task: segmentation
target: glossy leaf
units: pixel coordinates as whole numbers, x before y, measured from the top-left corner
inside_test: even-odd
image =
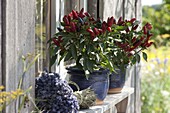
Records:
[[[71,51],[72,55],[75,60],[77,59],[77,50],[75,45],[73,43],[71,46]]]
[[[139,63],[141,59],[140,60],[140,55],[138,54],[136,54],[136,61]]]
[[[52,66],[55,62],[57,58],[57,55],[53,56],[52,57],[50,60],[50,66]]]
[[[147,60],[147,54],[144,52],[142,52],[143,57],[146,62]]]

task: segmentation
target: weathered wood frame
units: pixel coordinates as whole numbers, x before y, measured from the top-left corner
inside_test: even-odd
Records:
[[[17,87],[19,80],[19,79],[23,72],[23,66],[21,58],[22,55],[26,55],[28,53],[34,53],[35,51],[35,0],[1,0],[0,3],[1,20],[0,29],[2,31],[0,37],[1,49],[0,47],[1,57],[0,62],[1,68],[1,77],[2,83],[5,87],[5,90],[8,91],[15,90]],[[35,70],[33,65],[31,68],[26,74],[23,81],[24,82],[23,89],[28,89],[31,85],[34,89],[30,91],[32,97],[34,97],[34,92]],[[7,107],[5,111],[7,112],[5,113],[16,113],[18,109],[17,108],[18,105],[15,103],[13,103]],[[32,110],[32,106],[28,106],[21,111],[24,113],[28,113]],[[31,104],[30,102],[27,104]]]

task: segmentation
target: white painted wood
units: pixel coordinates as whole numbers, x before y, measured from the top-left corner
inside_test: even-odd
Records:
[[[112,110],[113,113],[116,113],[114,112],[118,110],[115,109],[119,109],[115,107],[115,105],[120,103],[121,101],[125,99],[126,102],[126,98],[130,96],[132,93],[133,95],[134,89],[135,88],[125,87],[124,87],[121,93],[115,94],[108,94],[104,101],[104,104],[102,105],[93,106],[88,109],[82,110],[81,110],[77,113],[111,113]],[[108,112],[109,110],[110,112]]]
[[[6,1],[4,8],[5,8],[3,20],[3,44],[5,44],[3,54],[3,62],[4,60],[3,68],[4,72],[3,74],[4,78],[3,80],[5,84],[6,90],[7,91],[15,90],[17,87],[19,79],[23,71],[23,66],[21,58],[22,55],[26,55],[28,53],[34,53],[35,47],[35,0],[6,0],[5,3]],[[24,83],[23,88],[26,89],[31,86],[33,86],[33,90],[34,88],[35,74],[34,65],[27,73],[24,77]],[[17,113],[17,104],[14,103],[7,107],[6,112],[7,113]],[[29,102],[29,107],[24,108],[21,113],[30,113],[31,108],[31,104]],[[31,91],[31,96],[34,97],[34,90]]]
[[[135,0],[125,0],[124,7],[124,14],[125,18],[124,16],[125,19],[130,19],[135,17],[135,11],[136,13],[135,4]]]
[[[88,6],[87,10],[93,17],[97,18],[97,0],[88,0],[87,3],[88,1]]]
[[[123,0],[113,0],[115,1],[111,0],[102,0],[98,1],[100,2],[100,14],[101,12],[100,16],[103,20],[107,21],[108,16],[109,17],[114,16],[115,19],[117,19],[122,16],[123,18]]]
[[[126,85],[132,87],[136,88],[135,89],[134,93],[135,94],[131,95],[130,102],[131,103],[128,107],[128,109],[127,113],[139,113],[141,112],[141,108],[140,91],[140,82],[141,84],[140,79],[141,81],[140,76],[140,64],[136,64],[136,65],[132,67],[127,70],[127,75],[126,73],[127,78]],[[142,15],[142,9],[141,0],[125,0],[124,9],[125,7],[124,11],[124,15],[125,19],[130,19],[135,17],[138,21],[141,21]]]

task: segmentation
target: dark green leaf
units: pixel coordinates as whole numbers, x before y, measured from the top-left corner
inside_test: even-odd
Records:
[[[67,61],[71,59],[72,55],[70,51],[68,51],[64,59],[64,61]]]
[[[116,29],[119,30],[125,30],[127,28],[124,26],[117,26]]]
[[[91,60],[87,59],[86,64],[89,71],[92,72],[93,70],[93,62]]]
[[[58,65],[59,65],[61,61],[64,57],[66,53],[64,52],[62,56],[61,54],[59,61],[58,60]]]
[[[147,60],[147,54],[144,52],[142,52],[143,57],[146,62]]]
[[[80,62],[80,60],[82,57],[82,55],[79,55],[76,61],[76,64],[79,69],[83,69],[83,67]]]
[[[77,59],[77,50],[75,45],[73,43],[71,46],[71,51],[72,55],[75,60]]]
[[[140,60],[140,55],[138,53],[136,56],[136,60],[139,64]]]
[[[51,38],[46,42],[49,43],[52,41],[52,38]]]
[[[52,66],[55,62],[57,58],[57,55],[53,56],[52,57],[50,60],[50,66]]]
[[[135,64],[136,62],[136,57],[133,57],[132,62],[132,64]]]
[[[87,51],[89,54],[92,50],[93,52],[94,47],[93,49],[93,45],[89,44],[88,46],[87,44]]]

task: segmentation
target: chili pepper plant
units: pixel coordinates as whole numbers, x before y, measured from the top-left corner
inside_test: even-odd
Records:
[[[51,64],[53,64],[57,58],[58,53],[60,57],[58,64],[60,64],[60,62],[63,58],[65,62],[66,61],[74,60],[76,63],[75,62],[75,67],[79,68],[84,70],[86,74],[90,73],[100,68],[109,69],[113,72],[113,66],[112,62],[109,61],[106,51],[106,45],[105,45],[108,40],[107,36],[105,35],[111,32],[111,27],[107,26],[107,22],[102,22],[100,18],[96,19],[89,14],[88,12],[84,12],[84,11],[83,7],[79,12],[73,10],[70,14],[64,16],[63,18],[63,22],[61,22],[61,27],[57,29],[59,30],[50,41],[51,41],[50,49],[51,53]]]
[[[108,49],[107,49],[109,56],[108,54],[110,60],[116,68],[119,68],[124,69],[124,67],[125,67],[130,64],[130,65],[134,65],[136,62],[140,62],[141,58],[141,54],[142,52],[142,56],[147,62],[147,55],[143,50],[147,49],[154,43],[150,41],[150,40],[153,34],[151,32],[152,26],[150,23],[146,23],[143,27],[138,27],[140,26],[140,22],[135,19],[137,18],[133,18],[129,20],[123,20],[121,16],[116,23],[113,16],[112,18],[108,18],[107,23],[111,23],[107,26],[110,26],[111,27],[111,31],[109,33],[109,41],[107,44]]]

